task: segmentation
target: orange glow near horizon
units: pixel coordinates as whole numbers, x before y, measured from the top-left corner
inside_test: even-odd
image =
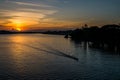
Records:
[[[22,31],[21,28],[16,28],[17,31]]]
[[[19,18],[14,18],[16,19],[9,19],[10,23],[9,23],[4,26],[8,26],[9,28],[9,29],[13,29],[17,31],[24,31],[30,28],[30,26],[37,24],[38,24],[36,20],[36,23],[33,19],[33,22],[30,18],[30,21],[28,18],[28,20],[24,18],[23,19]],[[10,27],[11,27],[12,28],[10,28]]]
[[[19,20],[11,20],[13,26],[17,27],[21,27],[25,25],[24,24],[23,21]]]
[[[15,31],[13,30],[18,31],[25,31],[29,30],[27,31],[31,30],[35,30],[39,29],[37,30],[44,29],[44,30],[51,29],[64,29],[73,28],[80,24],[81,23],[82,25],[82,22],[78,22],[66,21],[55,22],[54,19],[48,19],[50,20],[46,19],[43,21],[42,20],[42,19],[38,21],[39,20],[35,20],[30,18],[15,18],[7,20],[10,22],[6,24],[5,25],[7,29],[7,26],[9,30],[11,30]]]
[[[21,20],[19,20],[15,19],[17,20],[13,19],[9,21],[11,21],[10,25],[9,23],[8,26],[11,26],[14,30],[18,31],[22,31],[23,29],[24,26],[25,28],[25,22]]]
[[[20,28],[24,26],[24,23],[22,21],[18,20],[13,20],[12,22],[14,26],[15,30],[20,32],[22,29]]]

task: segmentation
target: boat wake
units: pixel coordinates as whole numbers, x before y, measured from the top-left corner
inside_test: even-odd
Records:
[[[67,54],[57,49],[56,49],[44,44],[40,44],[44,46],[45,46],[46,49],[42,49],[38,47],[32,46],[28,44],[25,44],[17,42],[6,42],[9,43],[17,44],[21,45],[32,48],[36,50],[45,52],[56,55],[69,58],[74,60],[78,61],[79,59],[73,56]]]

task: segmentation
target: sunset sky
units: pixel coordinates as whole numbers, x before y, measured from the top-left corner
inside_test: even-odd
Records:
[[[26,30],[31,30],[50,29],[72,29],[77,28],[85,24],[87,24],[91,26],[97,25],[98,26],[106,24],[111,24],[115,23],[116,24],[120,23],[120,0],[0,0],[0,30],[6,29],[4,30],[10,30],[15,29],[20,31],[21,30],[25,31]]]

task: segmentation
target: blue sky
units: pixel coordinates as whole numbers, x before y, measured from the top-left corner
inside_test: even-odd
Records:
[[[24,27],[24,29],[32,29],[51,28],[76,28],[85,24],[92,26],[96,25],[99,26],[106,24],[116,24],[120,23],[120,9],[119,11],[120,5],[120,0],[0,0],[0,25],[3,27],[0,27],[1,29],[5,28],[9,29],[17,27]]]

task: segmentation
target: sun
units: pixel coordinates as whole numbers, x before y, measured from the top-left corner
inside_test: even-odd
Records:
[[[21,31],[21,28],[16,28],[17,31]]]
[[[22,26],[23,28],[24,24],[22,20],[15,19],[17,20],[11,20],[12,24],[14,30],[19,32],[22,31]]]

